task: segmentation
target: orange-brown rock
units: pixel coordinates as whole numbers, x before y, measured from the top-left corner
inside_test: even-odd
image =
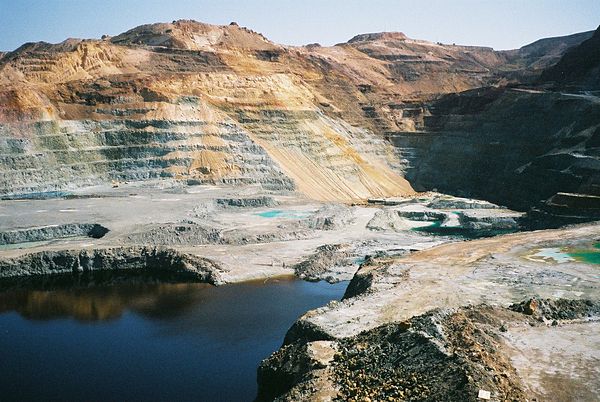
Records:
[[[169,177],[191,183],[257,183],[271,190],[297,190],[316,200],[351,200],[411,193],[412,187],[402,176],[402,167],[392,146],[379,135],[387,131],[415,131],[422,123],[424,112],[419,102],[439,95],[506,81],[506,70],[514,76],[526,65],[513,62],[514,56],[487,48],[438,44],[410,39],[399,33],[357,35],[347,43],[329,47],[288,47],[274,44],[261,35],[238,25],[217,26],[188,21],[175,22],[140,26],[115,37],[98,40],[69,39],[57,45],[42,43],[27,44],[0,57],[0,194],[11,194],[70,189],[92,184]]]

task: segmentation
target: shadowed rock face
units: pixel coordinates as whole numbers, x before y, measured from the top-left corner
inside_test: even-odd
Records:
[[[561,87],[574,87],[578,89],[591,90],[600,90],[600,27],[592,37],[566,52],[563,58],[555,65],[545,71],[540,78],[540,82],[554,82]]]
[[[69,224],[55,225],[22,229],[11,230],[0,233],[0,245],[14,244],[26,242],[32,242],[49,240],[79,236],[86,236],[92,238],[101,238],[110,230],[101,225],[87,223],[79,224]]]
[[[406,160],[406,176],[416,190],[437,189],[442,192],[484,199],[522,211],[535,207],[553,214],[585,218],[597,218],[600,214],[600,203],[596,202],[600,191],[599,137],[600,133],[600,98],[589,92],[576,92],[575,89],[594,89],[596,55],[600,52],[598,30],[594,36],[568,51],[556,66],[550,68],[541,75],[544,80],[556,79],[563,88],[562,92],[504,88],[482,88],[444,96],[428,105],[423,120],[423,129],[418,132],[397,132],[389,135]],[[568,68],[578,59],[587,60],[575,69]],[[555,197],[559,193],[572,194]],[[559,73],[566,68],[570,73]],[[539,203],[552,198],[544,204]]]
[[[598,140],[600,133],[600,100],[555,93],[526,92],[514,90],[489,88],[475,90],[445,97],[431,105],[432,115],[425,120],[425,130],[421,133],[401,133],[391,136],[392,140],[409,158],[406,176],[417,190],[437,188],[439,191],[488,200],[519,210],[526,210],[559,192],[578,193],[599,195],[600,165],[598,161]]]
[[[190,21],[177,21],[173,23],[140,26],[115,37],[98,40],[69,39],[60,44],[28,43],[0,58],[0,195],[69,189],[115,181],[139,181],[167,176],[189,184],[216,183],[258,184],[269,190],[282,191],[297,190],[312,198],[322,200],[351,200],[411,193],[411,186],[404,180],[394,150],[375,133],[414,129],[422,125],[422,101],[444,94],[507,81],[527,70],[537,60],[542,67],[556,58],[568,46],[586,38],[552,39],[534,52],[510,54],[488,48],[447,45],[413,40],[400,33],[365,34],[333,47],[288,47],[274,44],[259,34],[236,25],[216,26]]]
[[[594,31],[589,31],[566,36],[541,39],[516,50],[509,50],[503,52],[510,64],[523,66],[517,73],[518,77],[523,80],[534,80],[547,68],[557,63],[561,58],[565,52],[594,36]]]

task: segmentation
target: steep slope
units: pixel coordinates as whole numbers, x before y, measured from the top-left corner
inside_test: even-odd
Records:
[[[593,36],[567,52],[557,64],[545,71],[539,79],[543,82],[553,81],[558,85],[563,87],[567,86],[578,89],[595,90],[600,90],[600,28],[595,31]]]
[[[22,193],[63,189],[115,180],[141,180],[157,177],[172,177],[192,183],[258,183],[271,190],[290,190],[296,188],[317,199],[359,199],[374,195],[397,195],[412,191],[409,184],[389,167],[393,152],[383,141],[334,117],[328,117],[315,106],[315,96],[302,80],[284,71],[287,67],[275,60],[283,51],[259,35],[237,26],[218,27],[187,21],[140,27],[114,38],[101,41],[67,41],[59,45],[27,44],[8,56],[2,64],[2,107],[0,117],[2,123],[2,193]]]
[[[556,76],[562,92],[519,88],[483,88],[445,96],[429,104],[422,132],[390,132],[390,137],[406,158],[406,176],[418,191],[436,188],[440,191],[485,199],[517,209],[541,208],[550,213],[587,219],[600,217],[600,98],[588,92],[565,92],[570,89],[591,90],[595,88],[595,61],[599,48],[598,44],[599,30],[594,36],[566,53],[558,63],[544,72],[541,78],[549,80]],[[561,74],[567,66],[573,66],[569,73]],[[577,60],[590,62],[578,64]]]
[[[416,189],[423,190],[436,188],[441,191],[490,200],[517,209],[526,210],[559,192],[600,195],[600,151],[598,142],[600,134],[600,100],[559,93],[488,88],[473,90],[445,97],[433,104],[431,109],[432,116],[426,118],[424,132],[391,134],[392,141],[410,158],[406,176]]]
[[[236,24],[217,26],[187,20],[140,26],[115,37],[98,40],[69,39],[59,44],[31,43],[1,57],[0,64],[0,195],[71,189],[90,184],[169,177],[188,183],[233,183],[258,184],[269,190],[285,191],[295,189],[314,199],[346,201],[411,193],[411,186],[402,176],[402,164],[381,133],[422,129],[425,113],[422,103],[448,93],[505,82],[505,71],[523,67],[519,62],[508,65],[506,54],[488,48],[445,45],[410,39],[399,33],[364,34],[332,47],[287,47],[274,44],[261,35]],[[539,51],[539,57],[561,51],[549,46]]]
[[[515,50],[510,50],[502,52],[506,58],[508,63],[507,67],[520,70],[519,74],[524,78],[535,79],[547,68],[552,66],[558,62],[566,51],[592,37],[595,31],[588,31],[566,36],[541,39],[532,43]]]

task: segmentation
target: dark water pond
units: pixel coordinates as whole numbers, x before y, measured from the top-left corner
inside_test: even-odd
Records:
[[[13,290],[0,292],[0,400],[82,400],[89,401],[138,400],[251,401],[256,393],[256,369],[260,361],[279,347],[287,330],[298,316],[308,310],[341,298],[347,284],[312,283],[296,280],[274,280],[222,286],[217,288],[203,284],[130,283],[113,285],[79,286],[70,289],[46,290]]]

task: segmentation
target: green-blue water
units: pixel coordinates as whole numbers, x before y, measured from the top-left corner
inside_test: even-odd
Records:
[[[64,400],[73,401],[252,401],[257,393],[256,370],[261,360],[280,347],[285,334],[296,318],[308,310],[342,297],[347,283],[329,284],[324,282],[312,283],[296,280],[272,280],[265,283],[257,282],[215,287],[203,284],[160,283],[105,285],[80,284],[76,287],[49,291],[23,289],[0,292],[0,401]]]
[[[600,243],[595,243],[592,248],[588,249],[576,249],[568,252],[567,254],[572,257],[579,261],[594,264],[600,264]]]
[[[430,225],[412,228],[411,230],[419,232],[424,232],[435,235],[459,237],[465,239],[475,239],[485,237],[489,237],[516,232],[516,229],[467,229],[462,227],[442,226],[443,221],[436,221]]]
[[[270,210],[266,211],[255,214],[265,218],[280,218],[297,219],[301,219],[306,218],[309,214],[309,212],[298,211],[284,210]]]

